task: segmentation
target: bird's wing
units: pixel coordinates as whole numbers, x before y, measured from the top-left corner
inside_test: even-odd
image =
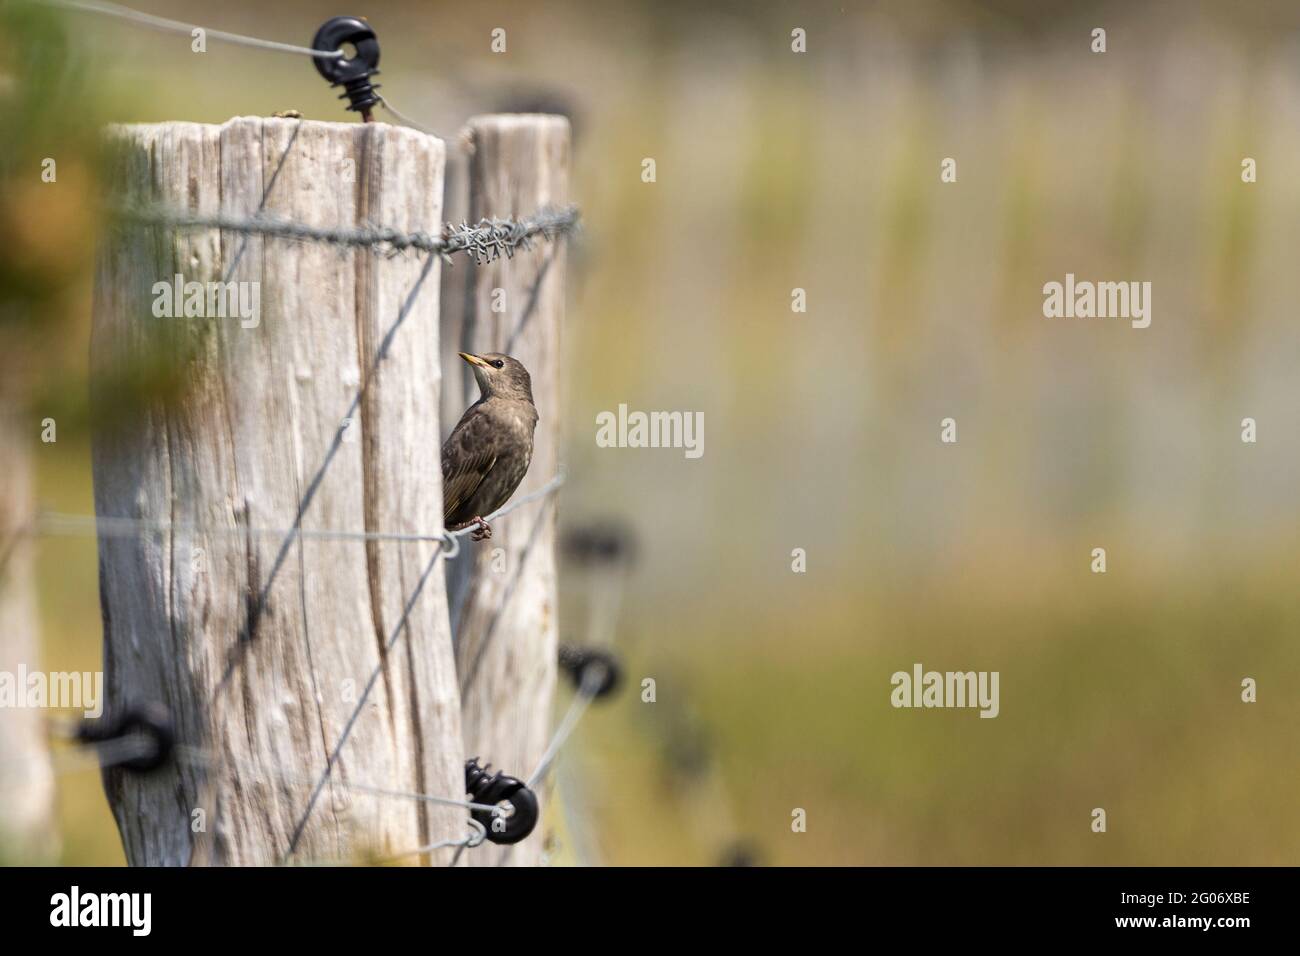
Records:
[[[467,415],[458,425],[443,447],[442,454],[444,520],[448,524],[453,515],[470,499],[496,463],[497,458],[489,421],[482,415]]]

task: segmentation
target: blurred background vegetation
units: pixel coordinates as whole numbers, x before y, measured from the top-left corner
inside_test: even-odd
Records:
[[[1300,200],[1300,8],[1292,3],[901,2],[861,3],[511,2],[210,3],[137,0],[136,9],[301,45],[338,12],[368,16],[381,39],[383,93],[453,143],[465,117],[492,110],[562,109],[576,124],[575,196],[587,231],[570,260],[567,485],[562,523],[615,515],[639,536],[617,641],[629,664],[623,695],[589,714],[564,759],[556,862],[680,864],[1294,864],[1298,856],[1300,564],[1300,327],[1294,319]],[[6,4],[0,45],[0,398],[24,409],[41,508],[92,512],[86,370],[97,207],[96,140],[104,122],[205,121],[294,109],[315,120],[345,117],[307,59],[219,44],[195,55],[184,37]],[[94,540],[46,538],[38,547],[40,626],[47,670],[98,669],[101,639]],[[891,709],[889,675],[920,661],[928,668],[1001,671],[1001,715]],[[705,412],[705,454],[595,447],[594,415],[622,404]],[[1070,272],[1089,280],[1151,280],[1153,323],[1043,319],[1041,286]],[[63,861],[120,864],[122,851],[94,771],[60,779]],[[568,575],[561,638],[581,639],[583,578]],[[1108,574],[1089,573],[1090,550],[1108,548]],[[41,158],[58,157],[58,185],[40,181]],[[640,703],[637,683],[656,677],[659,703]],[[1090,833],[1091,808],[1107,808],[1109,833]],[[958,444],[939,443],[939,421],[957,419]],[[1245,676],[1259,681],[1259,703],[1239,702]],[[958,182],[939,183],[942,158],[957,158]],[[38,442],[44,417],[58,419],[58,442]],[[1091,54],[1089,32],[1107,29],[1108,53]],[[1259,443],[1241,443],[1240,421],[1258,420]],[[507,29],[508,53],[489,51],[492,28]],[[1240,182],[1245,156],[1258,160],[1259,183]],[[791,549],[807,549],[808,573],[791,573]],[[790,52],[792,28],[807,30],[808,53]],[[808,833],[790,832],[794,807],[808,810]],[[791,313],[793,288],[807,289],[808,312]],[[657,183],[640,181],[644,157],[657,160]]]

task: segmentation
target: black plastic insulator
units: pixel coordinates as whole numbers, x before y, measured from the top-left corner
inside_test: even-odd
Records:
[[[717,865],[721,867],[757,867],[762,865],[761,856],[756,847],[747,841],[741,840],[733,843],[725,848],[720,855]]]
[[[521,781],[499,771],[493,775],[489,773],[490,766],[480,768],[477,757],[466,761],[466,791],[474,803],[497,805],[508,800],[514,811],[503,817],[490,810],[471,810],[471,816],[485,828],[487,840],[493,843],[506,845],[520,842],[532,833],[539,818],[539,807],[536,795]]]
[[[597,649],[578,647],[571,645],[560,645],[558,663],[573,683],[575,690],[580,690],[590,681],[592,699],[598,699],[613,693],[621,682],[621,670],[617,657],[609,652]]]
[[[313,58],[319,73],[334,86],[342,86],[345,92],[338,98],[350,100],[347,109],[359,112],[368,120],[372,109],[381,101],[375,91],[379,85],[371,83],[371,77],[378,74],[380,48],[374,31],[363,19],[342,15],[326,21],[319,29],[312,42],[312,48],[324,52],[335,52],[350,43],[356,50],[356,56],[350,59],[330,58]]]
[[[713,763],[713,746],[708,736],[699,723],[692,719],[679,717],[670,728],[665,747],[665,759],[670,769],[684,779],[700,779]]]
[[[577,565],[589,566],[631,564],[636,556],[635,535],[629,527],[616,521],[606,520],[571,529],[563,537],[561,547],[566,558]]]
[[[158,769],[170,759],[175,742],[174,726],[166,709],[159,704],[145,704],[132,707],[110,721],[83,721],[77,732],[77,739],[82,743],[95,745],[136,735],[147,742],[143,754],[112,764],[136,772],[148,772]]]

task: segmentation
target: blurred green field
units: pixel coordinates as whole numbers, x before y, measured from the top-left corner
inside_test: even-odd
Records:
[[[679,623],[696,640],[669,667],[691,675],[685,692],[712,738],[740,831],[752,837],[767,862],[783,864],[989,865],[1168,865],[1291,864],[1300,848],[1295,822],[1295,702],[1297,609],[1234,574],[1152,591],[1100,583],[1082,588],[1062,584],[1027,595],[873,593],[873,622],[864,626],[860,603],[817,609],[738,632],[734,618]],[[595,721],[590,731],[602,776],[622,781],[605,808],[611,860],[714,863],[721,842],[672,841],[666,834],[708,830],[709,811],[692,786],[647,770],[642,749],[662,753],[665,719],[642,716],[643,704],[624,702],[617,730]],[[888,703],[888,675],[916,661],[929,667],[1001,670],[1001,714],[983,721],[972,711],[893,710]],[[1261,703],[1244,705],[1225,673],[1257,676]],[[645,792],[667,794],[671,808],[643,827]],[[1108,833],[1089,832],[1090,812],[1099,805],[1108,811]],[[789,832],[792,807],[808,809],[808,833]],[[1287,576],[1274,568],[1260,575],[1280,589]]]

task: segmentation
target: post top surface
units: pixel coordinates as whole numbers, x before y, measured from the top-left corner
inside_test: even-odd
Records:
[[[168,129],[180,131],[189,128],[196,130],[224,130],[240,126],[253,125],[287,128],[300,125],[304,130],[336,135],[377,135],[410,138],[419,141],[443,142],[440,138],[409,127],[380,122],[367,123],[326,121],[306,119],[253,116],[235,116],[222,123],[203,123],[181,120],[147,123],[113,123],[104,127],[108,136],[139,136]]]

